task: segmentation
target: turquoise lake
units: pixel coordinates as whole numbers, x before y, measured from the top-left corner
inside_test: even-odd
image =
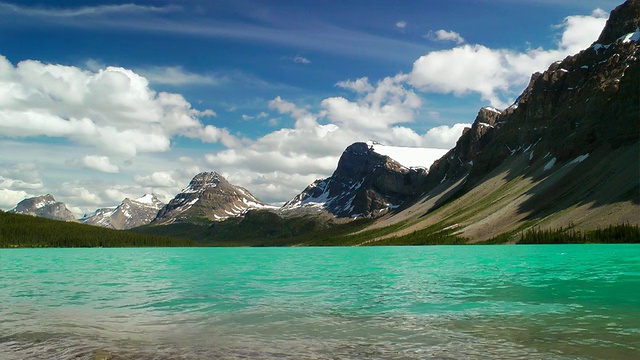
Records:
[[[468,246],[321,248],[152,248],[130,249],[0,249],[0,360],[34,359],[216,359],[640,359],[640,245],[566,245],[504,246]]]

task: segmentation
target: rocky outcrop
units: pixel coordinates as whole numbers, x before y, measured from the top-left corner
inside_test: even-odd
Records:
[[[283,206],[282,211],[288,211],[308,207],[323,209],[338,217],[348,217],[375,216],[402,205],[404,201],[412,196],[425,177],[427,170],[420,168],[408,168],[388,156],[377,153],[373,145],[362,142],[358,142],[348,146],[341,156],[337,167],[332,176],[325,179],[318,180],[308,186],[305,190]]]
[[[68,209],[64,203],[56,201],[52,195],[47,194],[41,196],[25,199],[18,203],[16,207],[8,212],[10,212],[46,218],[56,220],[69,221],[73,222],[77,221],[73,215]]]
[[[617,7],[612,11],[606,24],[596,43],[601,44],[610,44],[616,41],[622,35],[634,32],[638,28],[640,27],[640,17],[637,15],[640,14],[640,1],[632,0],[624,3]]]
[[[144,196],[134,199],[125,198],[116,208],[104,208],[96,210],[93,214],[85,215],[80,221],[86,224],[121,230],[137,227],[149,224],[156,216],[158,212],[164,205],[154,194],[145,194]]]
[[[638,83],[640,77],[639,48],[635,33],[640,19],[640,0],[626,2],[614,10],[599,40],[589,48],[575,55],[554,63],[543,73],[533,74],[527,88],[511,107],[488,119],[486,110],[481,110],[471,129],[465,132],[451,151],[430,169],[424,190],[429,191],[444,181],[466,178],[465,188],[470,189],[487,174],[511,156],[524,153],[529,154],[531,164],[543,157],[555,158],[558,164],[565,163],[604,146],[614,149],[637,142],[639,138],[640,98]]]
[[[196,223],[204,221],[219,221],[234,217],[241,217],[250,209],[272,208],[251,194],[248,190],[230,183],[222,176],[215,172],[204,172],[195,176],[186,188],[184,189],[159,211],[152,223],[157,224],[167,224],[177,222],[187,222]]]
[[[455,147],[433,164],[429,170],[429,176],[425,183],[424,187],[428,189],[432,188],[449,179],[458,179],[467,175],[477,159],[479,154],[493,139],[498,119],[502,113],[498,109],[491,107],[485,107],[480,109],[475,120],[470,128],[465,128]]]

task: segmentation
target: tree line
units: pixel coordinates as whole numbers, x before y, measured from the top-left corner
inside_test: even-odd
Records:
[[[518,243],[523,244],[560,244],[583,243],[640,243],[640,226],[627,224],[619,225],[610,225],[607,227],[589,231],[581,232],[570,227],[551,230],[545,230],[533,228],[521,233]]]
[[[102,228],[78,223],[66,222],[0,211],[0,248],[23,247],[180,247],[201,246],[197,243],[189,240],[164,236],[141,234],[125,231]]]

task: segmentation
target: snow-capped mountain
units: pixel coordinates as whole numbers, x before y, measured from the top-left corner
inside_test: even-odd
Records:
[[[230,183],[222,176],[215,172],[202,172],[194,177],[186,188],[184,189],[159,211],[156,218],[153,222],[157,224],[167,224],[177,222],[198,222],[204,219],[216,221],[220,221],[232,217],[242,217],[249,209],[273,208],[255,197],[248,190]]]
[[[146,194],[141,197],[136,199],[125,198],[118,206],[111,208],[105,208],[97,209],[94,213],[85,215],[80,221],[86,224],[116,229],[128,229],[148,224],[155,218],[158,212],[164,205],[154,194]]]
[[[344,151],[339,161],[337,168],[331,177],[318,180],[308,186],[305,190],[283,206],[282,213],[302,208],[317,208],[325,210],[339,217],[376,216],[390,209],[399,207],[412,195],[424,179],[430,165],[448,151],[440,149],[385,146],[374,142],[359,142],[351,145]]]
[[[50,219],[66,221],[77,221],[71,212],[69,211],[64,203],[56,201],[52,195],[47,194],[45,195],[25,199],[18,203],[16,207],[9,211],[15,213],[47,218]]]

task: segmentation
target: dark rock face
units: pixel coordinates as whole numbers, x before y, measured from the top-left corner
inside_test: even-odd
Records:
[[[115,208],[105,208],[96,210],[93,214],[83,217],[80,221],[86,224],[121,230],[129,229],[149,224],[156,216],[158,212],[164,205],[154,194],[147,194],[142,197],[137,199],[131,199],[127,198]]]
[[[404,167],[394,160],[388,157],[377,153],[365,143],[358,142],[351,145],[344,151],[332,176],[326,179],[318,180],[309,186],[305,190],[283,206],[284,211],[302,207],[316,207],[321,208],[339,217],[375,216],[391,208],[398,207],[413,194],[426,175],[425,169],[411,169]]]
[[[152,223],[165,224],[176,222],[199,222],[205,220],[219,221],[232,217],[242,216],[251,209],[265,208],[269,206],[258,199],[245,189],[231,184],[223,177],[215,172],[204,172],[195,176],[186,188],[159,211]]]
[[[621,36],[635,31],[640,25],[640,1],[636,0],[629,0],[614,9],[611,13],[609,18],[603,31],[596,42],[600,44],[610,44],[616,41]]]
[[[23,200],[13,209],[8,212],[28,215],[56,220],[69,221],[73,222],[77,221],[71,212],[69,211],[64,203],[57,202],[53,196],[47,193],[46,195],[30,198]]]
[[[552,64],[544,73],[533,74],[529,85],[513,105],[495,117],[487,118],[486,111],[481,110],[471,129],[465,132],[458,141],[455,148],[431,166],[424,190],[428,191],[444,181],[454,179],[459,180],[467,176],[465,186],[469,188],[512,155],[528,153],[530,162],[548,156],[557,159],[558,163],[566,162],[603,147],[616,148],[636,143],[640,137],[640,63],[638,59],[640,48],[638,42],[625,40],[624,36],[635,31],[640,21],[640,0],[626,2],[614,10],[597,43],[579,53]]]

